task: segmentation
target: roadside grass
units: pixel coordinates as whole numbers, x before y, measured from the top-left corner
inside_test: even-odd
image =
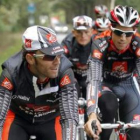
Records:
[[[11,56],[13,55],[21,49],[22,43],[21,37],[21,33],[14,33],[16,34],[10,33],[5,33],[1,35],[0,33],[0,43],[1,41],[0,46],[0,65],[1,67],[1,64]],[[1,68],[0,66],[0,72],[0,74],[2,70]]]

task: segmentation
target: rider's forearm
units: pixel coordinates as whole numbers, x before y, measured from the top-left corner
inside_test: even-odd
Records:
[[[76,132],[76,127],[78,123],[78,103],[77,90],[74,83],[62,89],[60,95],[60,108],[61,120],[62,132],[63,136],[63,140],[75,140]]]
[[[10,105],[12,94],[13,85],[12,84],[10,81],[10,79],[11,79],[9,74],[7,70],[5,69],[4,69],[0,77],[0,137],[1,135],[1,134],[3,126],[6,116],[8,110]]]
[[[3,126],[6,116],[7,112],[9,108],[11,99],[11,95],[10,91],[0,88],[0,137],[1,135]]]
[[[97,119],[97,117],[96,113],[93,112],[89,114],[88,119]]]
[[[63,123],[61,120],[62,132],[62,138],[63,136],[62,140],[75,140],[76,136],[76,130],[77,126],[76,128],[77,124],[76,125],[75,121],[71,120],[63,120]]]
[[[139,84],[140,84],[140,58],[138,58],[136,62],[136,69],[137,71],[136,72],[138,75],[137,79]]]
[[[93,59],[92,58],[89,62],[89,67],[87,77],[87,84],[88,82],[87,89],[87,111],[88,117],[92,112],[96,112],[97,105],[98,103],[98,99],[99,85],[101,81],[102,75],[102,67],[103,65],[101,61]]]

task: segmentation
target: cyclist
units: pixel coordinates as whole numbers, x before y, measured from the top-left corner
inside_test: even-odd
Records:
[[[75,136],[76,126],[78,122],[78,115],[77,90],[75,86],[74,74],[71,68],[71,62],[62,54],[64,50],[61,45],[57,41],[55,32],[49,28],[41,26],[36,25],[30,27],[24,32],[22,37],[23,41],[23,50],[11,57],[1,65],[3,70],[0,79],[0,135],[2,132],[2,140],[29,140],[29,135],[35,135],[37,138],[37,140],[64,140],[68,139],[71,140],[75,140]]]
[[[72,68],[74,72],[76,78],[81,89],[81,91],[82,95],[78,95],[84,97],[86,100],[86,87],[87,69],[87,61],[91,51],[92,37],[94,36],[92,32],[93,32],[92,25],[92,20],[90,17],[83,15],[81,16],[77,16],[73,18],[73,27],[72,34],[68,35],[62,42],[62,46],[64,47],[65,53],[65,54],[70,60],[73,64],[73,66]]]
[[[106,5],[96,5],[94,8],[94,10],[96,18],[107,17],[108,17],[108,9]]]
[[[93,34],[97,34],[98,32],[97,28],[97,24],[95,23],[99,23],[103,24],[101,20],[98,20],[98,18],[101,19],[102,18],[106,18],[104,19],[108,18],[108,12],[109,14],[108,9],[105,5],[97,5],[94,7],[95,17],[95,21],[93,23]],[[106,20],[107,23],[109,21]],[[104,22],[105,24],[105,21],[103,21]]]
[[[100,33],[104,31],[109,30],[111,24],[108,18],[102,17],[101,18],[97,18],[95,21],[95,26],[94,27],[97,32]]]
[[[117,5],[110,13],[109,18],[111,22],[111,29],[110,34],[108,31],[104,32],[96,38],[92,45],[91,56],[89,60],[89,69],[87,79],[88,83],[87,90],[88,90],[87,95],[87,112],[89,119],[85,125],[85,130],[89,136],[95,137],[97,140],[99,134],[101,131],[100,124],[97,118],[96,113],[96,109],[97,101],[102,115],[102,123],[112,123],[116,115],[118,107],[118,103],[117,98],[119,98],[119,114],[120,120],[126,123],[128,122],[135,121],[140,118],[140,100],[139,91],[136,85],[137,85],[136,80],[133,80],[133,71],[137,68],[140,77],[140,39],[135,32],[137,31],[137,27],[140,21],[139,15],[137,11],[131,7]],[[132,139],[139,140],[140,136],[140,129],[132,129],[128,131],[129,135],[128,140]],[[101,139],[108,140],[110,136],[112,130],[104,130],[101,134]],[[92,133],[91,122],[96,119],[98,129],[96,134]]]

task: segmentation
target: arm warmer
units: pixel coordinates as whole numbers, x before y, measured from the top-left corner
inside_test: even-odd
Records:
[[[11,97],[12,93],[11,95],[10,91],[3,89],[0,88],[0,137],[1,135],[3,126],[6,116],[8,110],[10,105],[11,99]]]
[[[78,116],[78,101],[77,90],[74,83],[70,85],[65,87],[61,90],[60,97],[60,110],[61,118],[60,123],[61,121],[62,130],[63,140],[75,140],[76,130],[76,125],[77,127],[79,117]]]
[[[89,68],[87,74],[87,114],[90,115],[90,113],[95,112],[96,112],[96,108],[98,101],[98,94],[99,84],[101,80],[102,76],[103,63],[100,61],[92,58],[92,59],[89,60]]]

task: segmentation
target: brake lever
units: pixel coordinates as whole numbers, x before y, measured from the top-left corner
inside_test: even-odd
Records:
[[[96,133],[97,135],[97,131],[98,129],[96,124],[96,120],[94,120],[93,122],[92,120],[91,127],[92,125],[92,129],[95,135]]]

